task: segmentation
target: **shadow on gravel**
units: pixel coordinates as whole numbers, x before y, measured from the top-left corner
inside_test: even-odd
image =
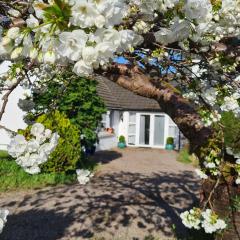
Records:
[[[97,163],[106,164],[117,159],[122,157],[122,154],[116,151],[112,150],[107,150],[103,151],[99,151],[97,152],[91,157],[93,161]]]
[[[20,212],[16,215],[10,215],[8,223],[1,237],[4,240],[51,240],[60,239],[64,237],[70,237],[64,239],[88,239],[96,235],[101,232],[106,232],[113,237],[118,230],[127,229],[131,232],[133,228],[137,232],[144,235],[151,234],[162,233],[167,237],[173,236],[172,225],[175,225],[177,235],[182,237],[188,235],[180,220],[179,214],[190,207],[199,200],[195,197],[199,186],[191,171],[186,171],[178,174],[174,174],[161,172],[148,176],[141,174],[130,173],[124,172],[96,177],[86,186],[75,185],[65,186],[39,191],[32,196],[27,195],[23,201],[19,202],[15,199],[14,207]],[[8,207],[13,207],[13,203],[6,203],[4,207]],[[142,236],[136,236],[136,238],[142,238]]]
[[[7,224],[0,238],[2,240],[31,240],[35,239],[48,240],[53,240],[58,239],[64,235],[64,230],[74,221],[70,216],[66,216],[51,210],[30,210],[14,215],[9,215]]]

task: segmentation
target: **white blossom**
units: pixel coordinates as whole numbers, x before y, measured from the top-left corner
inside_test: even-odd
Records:
[[[240,183],[240,177],[238,177],[235,182],[238,186]]]
[[[73,71],[74,72],[78,75],[86,76],[91,74],[93,73],[93,69],[91,65],[86,64],[83,60],[79,60],[74,66]]]
[[[18,27],[13,27],[9,29],[6,36],[11,39],[16,39],[19,34],[20,30],[20,28]]]
[[[43,125],[44,124],[38,123],[34,123],[36,124],[32,125],[31,130],[31,134],[36,137],[39,137],[37,136],[42,135],[45,129]]]
[[[195,169],[196,174],[202,179],[208,179],[208,177],[204,172],[199,169]]]
[[[28,142],[23,135],[18,135],[14,137],[8,147],[8,151],[11,156],[15,158],[16,163],[24,169],[24,171],[30,174],[36,174],[40,172],[40,168],[39,166],[47,161],[50,154],[53,152],[57,145],[60,136],[56,133],[52,133],[51,129],[47,129],[40,123],[35,123],[31,128],[30,132],[33,137]]]
[[[186,17],[190,19],[195,20],[198,22],[207,22],[211,20],[212,18],[212,5],[210,1],[211,0],[200,0],[202,1],[196,0],[187,0],[185,5],[184,8],[184,12]]]
[[[224,98],[224,102],[220,107],[222,111],[233,111],[237,116],[240,112],[240,108],[238,102],[236,98],[233,97],[235,96],[227,96]]]
[[[27,20],[26,21],[28,27],[31,28],[37,28],[35,27],[39,26],[39,21],[31,14]]]
[[[210,168],[211,169],[216,167],[216,164],[213,162],[204,162],[204,164],[206,168]]]
[[[8,152],[13,158],[14,156],[14,158],[19,156],[23,154],[25,151],[27,147],[27,142],[24,136],[19,134],[17,135],[13,138],[8,146]]]
[[[61,56],[69,58],[71,60],[76,61],[80,59],[82,52],[85,47],[88,37],[86,33],[82,30],[75,30],[71,32],[62,32],[59,36],[60,45],[59,46],[57,49],[59,53]]]
[[[78,26],[82,28],[93,27],[91,26],[103,27],[105,22],[105,20],[104,16],[99,13],[94,5],[92,1],[81,0],[77,0],[72,8],[72,16],[70,20],[70,21],[73,25]]]
[[[206,209],[202,214],[203,219],[202,224],[201,224],[204,229],[206,233],[213,233],[218,231],[221,230],[225,229],[227,225],[226,224],[224,220],[220,219],[219,219],[217,215],[213,213],[211,209]]]
[[[186,227],[191,229],[191,228],[199,230],[200,228],[200,222],[201,224],[200,218],[201,214],[200,216],[200,209],[196,208],[192,209],[190,211],[186,211],[180,214],[180,218],[181,218],[183,223]]]
[[[7,221],[7,217],[9,213],[9,211],[5,209],[0,209],[0,234],[1,234],[5,225]]]
[[[90,181],[90,179],[93,175],[89,170],[83,169],[78,169],[76,170],[78,182],[82,185],[84,185]]]
[[[193,209],[184,212],[180,214],[180,216],[184,225],[188,228],[193,228],[198,230],[202,227],[206,233],[214,233],[222,230],[226,228],[227,226],[224,220],[220,219],[218,215],[214,213],[211,209],[207,209],[203,211],[201,209],[197,208],[193,208]]]
[[[36,152],[40,146],[39,142],[37,140],[31,139],[29,142],[28,140],[26,152],[27,151],[30,153]]]

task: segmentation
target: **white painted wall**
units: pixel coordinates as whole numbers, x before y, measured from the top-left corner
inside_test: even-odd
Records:
[[[27,127],[23,120],[23,117],[24,113],[17,105],[19,99],[23,97],[24,91],[22,87],[17,87],[12,93],[9,98],[9,100],[3,117],[1,121],[1,125],[3,125],[10,129],[15,131],[19,129]],[[10,141],[10,137],[9,135],[5,130],[1,129],[0,130],[0,149],[6,149],[7,143],[8,145]],[[8,70],[9,63],[8,62],[4,62],[4,63],[0,65],[0,75]],[[4,95],[4,91],[0,96],[0,107],[2,104],[2,96]]]
[[[127,111],[123,111],[125,112],[120,112],[119,130],[118,135],[119,136],[123,135],[126,139],[127,141],[128,131],[128,126],[129,116],[129,112]]]
[[[99,142],[96,146],[96,151],[110,150],[111,149],[116,147],[118,142],[118,139],[116,135],[115,134],[101,133],[99,135]]]

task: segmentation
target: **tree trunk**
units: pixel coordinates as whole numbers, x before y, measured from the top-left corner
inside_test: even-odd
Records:
[[[220,236],[220,234],[216,236],[216,240],[240,240],[240,209],[238,209],[234,208],[233,198],[237,196],[240,196],[240,187],[236,185],[230,185],[229,183],[223,182],[222,181],[215,189],[212,195],[211,200],[212,205],[213,209],[220,217],[226,221],[227,221],[228,225],[225,231]],[[215,181],[211,180],[205,180],[202,185],[202,191],[204,199],[205,200],[209,198],[209,195],[216,183]]]

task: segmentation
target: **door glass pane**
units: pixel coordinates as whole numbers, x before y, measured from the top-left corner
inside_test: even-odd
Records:
[[[140,118],[140,134],[139,143],[142,145],[149,145],[150,141],[150,115],[141,115]]]
[[[154,145],[164,145],[164,124],[165,120],[164,116],[157,116],[157,114],[154,118]]]

